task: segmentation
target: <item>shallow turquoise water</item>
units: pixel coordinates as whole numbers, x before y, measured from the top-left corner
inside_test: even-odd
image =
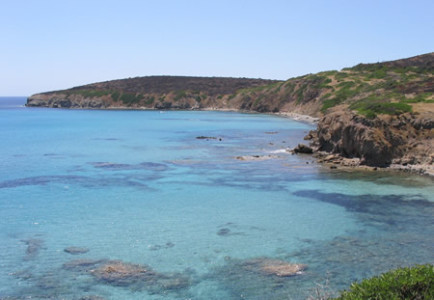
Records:
[[[306,299],[317,285],[328,278],[332,290],[344,289],[353,281],[381,273],[392,268],[420,263],[434,263],[434,192],[431,179],[423,177],[324,169],[307,156],[293,156],[281,150],[298,144],[312,125],[266,115],[211,112],[99,111],[24,108],[17,105],[22,99],[0,99],[0,257],[0,299],[79,299],[85,296],[98,296],[104,299]],[[159,284],[118,283],[98,280],[89,269],[68,268],[68,263],[79,258],[96,261],[92,268],[109,259],[149,266],[158,273],[176,280],[185,280],[186,284],[172,288]],[[270,258],[308,265],[304,274],[292,277],[277,277],[246,269],[245,263],[254,258]],[[272,159],[260,161],[242,161],[235,158],[243,155],[271,155]],[[72,246],[88,248],[88,253],[72,255],[63,250]],[[210,136],[218,139],[195,139],[199,136]]]

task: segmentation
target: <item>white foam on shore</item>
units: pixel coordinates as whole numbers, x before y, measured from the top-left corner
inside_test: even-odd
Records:
[[[282,153],[288,153],[288,149],[284,148],[285,149],[278,149],[267,152],[269,153],[275,154]]]
[[[274,114],[276,114],[276,115],[293,119],[297,121],[305,122],[309,123],[314,124],[318,123],[319,119],[308,115],[305,115],[292,112],[279,112]]]

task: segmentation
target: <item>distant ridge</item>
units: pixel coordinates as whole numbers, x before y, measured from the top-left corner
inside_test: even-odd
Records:
[[[175,91],[187,90],[190,91],[201,91],[209,95],[231,94],[241,89],[266,85],[275,82],[280,82],[275,80],[254,79],[246,78],[218,77],[204,77],[182,76],[145,76],[143,77],[139,77],[101,82],[79,87],[72,88],[72,90],[88,89],[115,90],[120,90],[132,93],[169,93]]]

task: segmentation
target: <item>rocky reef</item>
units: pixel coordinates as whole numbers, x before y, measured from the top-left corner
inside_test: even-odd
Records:
[[[237,259],[228,257],[224,265],[216,266],[208,276],[218,282],[228,294],[225,298],[230,299],[268,299],[272,300],[283,299],[287,299],[290,294],[294,295],[299,294],[300,298],[304,299],[308,297],[302,297],[310,287],[307,282],[305,276],[311,276],[303,271],[308,267],[303,264],[291,263],[285,260],[267,257],[260,257],[245,259]]]
[[[303,264],[296,264],[276,259],[264,258],[256,258],[254,259],[247,260],[242,263],[241,267],[247,271],[252,272],[258,272],[267,275],[282,277],[287,277],[299,275],[303,274],[303,271],[308,267]]]
[[[187,276],[177,273],[166,274],[154,271],[151,267],[144,265],[132,264],[120,261],[108,261],[97,268],[90,271],[90,273],[98,280],[104,283],[117,286],[134,286],[135,289],[141,289],[154,290],[152,289],[173,290],[188,288],[190,284],[190,280]]]

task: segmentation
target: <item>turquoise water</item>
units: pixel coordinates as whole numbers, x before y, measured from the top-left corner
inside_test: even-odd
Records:
[[[24,98],[0,98],[0,287],[0,299],[92,299],[173,299],[306,299],[318,285],[328,280],[330,289],[336,291],[347,287],[352,281],[375,275],[395,267],[434,262],[434,189],[430,178],[396,174],[331,170],[317,165],[312,157],[292,155],[282,150],[295,146],[313,126],[274,116],[225,112],[98,111],[23,108]],[[122,281],[100,280],[93,271],[111,260],[152,268],[158,276],[145,282],[132,278]],[[303,274],[291,277],[277,277],[246,267],[252,259],[269,258],[308,265]],[[248,161],[236,158],[244,155],[259,155],[270,159]],[[63,250],[69,247],[86,248],[87,252],[73,255]],[[215,139],[196,139],[200,136],[215,137]],[[170,286],[165,280],[178,283]]]

